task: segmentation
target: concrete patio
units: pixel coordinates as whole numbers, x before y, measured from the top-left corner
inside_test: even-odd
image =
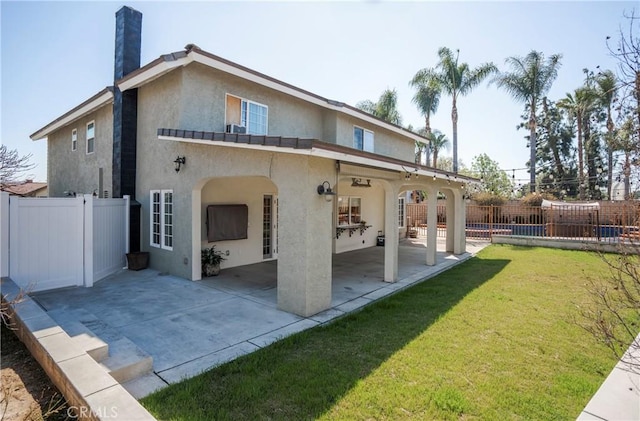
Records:
[[[467,241],[467,253],[457,256],[444,252],[444,240],[439,238],[436,266],[425,266],[425,240],[408,239],[401,241],[399,249],[399,281],[395,283],[383,282],[384,247],[376,247],[335,255],[333,259],[332,308],[306,318],[277,309],[276,267],[278,262],[274,261],[223,270],[219,276],[194,282],[160,273],[149,269],[137,272],[124,270],[99,282],[92,288],[76,288],[35,294],[31,297],[72,337],[88,336],[108,345],[109,358],[103,363],[134,397],[139,398],[167,385],[196,375],[205,370],[266,346],[284,337],[328,322],[441,272],[469,258],[490,243],[471,240]],[[96,347],[96,353],[104,352],[104,347]]]

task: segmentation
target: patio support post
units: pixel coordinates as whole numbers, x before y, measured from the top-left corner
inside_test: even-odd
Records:
[[[454,253],[455,236],[456,228],[456,202],[453,191],[448,188],[445,193],[446,195],[446,253]]]
[[[333,180],[335,168],[333,161],[302,157],[294,155],[279,157],[279,162],[274,179],[278,189],[278,224],[277,296],[279,309],[305,317],[313,315],[331,307],[332,279],[332,244],[335,233],[333,229],[333,205],[334,197],[327,201],[326,197],[317,193],[317,186],[327,179]]]
[[[400,189],[399,185],[392,183],[388,183],[385,187],[385,222],[384,279],[385,282],[396,282],[398,278],[398,246],[399,242],[398,211],[398,197]]]
[[[455,205],[455,221],[454,244],[454,254],[458,255],[465,253],[466,249],[466,204],[461,190],[456,189],[453,190],[453,194]]]
[[[427,197],[427,239],[426,260],[426,264],[433,267],[436,263],[437,249],[437,199],[438,189],[432,186],[426,187]]]

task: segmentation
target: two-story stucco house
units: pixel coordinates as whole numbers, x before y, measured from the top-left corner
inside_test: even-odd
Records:
[[[49,196],[63,196],[64,192],[93,193],[115,197],[130,195],[139,205],[132,210],[132,247],[150,252],[150,267],[192,280],[201,280],[200,249],[215,244],[217,249],[229,252],[223,268],[277,259],[278,307],[307,317],[331,306],[332,254],[374,246],[380,231],[385,235],[385,281],[397,281],[399,237],[404,225],[404,191],[427,190],[432,217],[424,264],[436,264],[436,198],[438,191],[447,196],[447,250],[458,254],[465,251],[463,184],[469,179],[414,164],[414,143],[425,139],[398,126],[383,121],[346,104],[330,100],[229,61],[190,45],[183,51],[166,54],[140,68],[141,13],[125,6],[116,15],[115,83],[35,132],[31,139],[48,139]]]

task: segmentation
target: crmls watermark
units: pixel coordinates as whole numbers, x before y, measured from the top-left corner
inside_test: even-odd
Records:
[[[117,418],[118,414],[118,408],[114,406],[110,407],[95,407],[91,408],[84,406],[70,406],[67,410],[67,416],[72,419],[83,418],[90,417],[92,413],[96,416],[102,420],[109,419],[113,419]]]

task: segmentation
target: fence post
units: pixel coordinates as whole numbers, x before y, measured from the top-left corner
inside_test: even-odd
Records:
[[[494,209],[494,205],[491,204],[489,208],[489,237],[491,240],[493,233],[493,221]]]
[[[125,207],[124,211],[125,215],[124,233],[125,239],[125,254],[128,254],[130,251],[130,234],[129,236],[130,228],[130,195],[124,195],[123,198],[125,203]]]
[[[94,204],[93,195],[86,194],[79,198],[82,200],[79,205],[83,206],[83,220],[84,240],[83,249],[84,271],[84,287],[92,287],[94,280],[94,263],[93,242],[94,238],[93,231],[93,208]]]
[[[0,192],[0,277],[9,277],[9,221],[10,217],[9,208],[9,193],[5,192]]]

